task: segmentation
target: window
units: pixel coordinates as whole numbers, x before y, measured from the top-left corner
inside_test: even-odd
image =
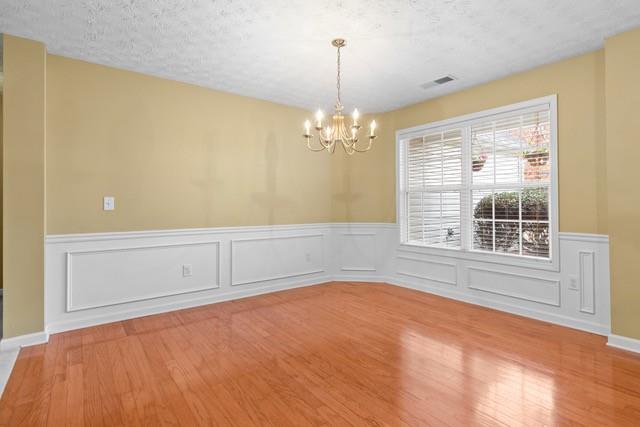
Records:
[[[398,132],[398,195],[402,243],[424,247],[453,249],[466,253],[502,254],[540,261],[551,261],[555,244],[557,216],[554,210],[556,189],[555,157],[555,96],[553,96],[405,130]]]

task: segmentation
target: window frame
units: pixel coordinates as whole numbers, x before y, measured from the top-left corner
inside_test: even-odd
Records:
[[[396,202],[397,224],[400,228],[399,241],[401,251],[455,258],[465,260],[487,262],[555,271],[559,271],[559,234],[557,136],[557,95],[551,95],[429,123],[396,131]],[[407,178],[405,162],[406,156],[406,144],[410,139],[422,136],[426,133],[461,128],[463,134],[462,151],[463,187],[463,191],[471,190],[472,186],[465,179],[470,181],[471,157],[470,129],[472,125],[488,120],[493,120],[514,114],[519,114],[548,107],[550,123],[550,144],[549,148],[550,162],[549,204],[549,228],[550,250],[548,260],[516,254],[505,254],[475,250],[471,246],[465,247],[472,235],[472,223],[469,210],[471,206],[461,207],[461,233],[466,233],[461,238],[461,248],[438,247],[407,242],[407,212],[406,199]]]

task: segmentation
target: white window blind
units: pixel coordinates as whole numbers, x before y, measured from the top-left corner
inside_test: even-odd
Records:
[[[494,114],[482,113],[458,120],[450,120],[441,125],[426,125],[423,130],[412,130],[411,135],[400,140],[400,214],[403,242],[408,244],[519,256],[547,260],[551,259],[553,236],[552,197],[555,187],[553,170],[554,154],[551,106],[547,101],[535,105],[504,107]]]
[[[462,131],[458,129],[430,133],[409,141],[407,153],[407,167],[408,235],[409,241],[421,244],[437,246],[460,247],[461,243],[460,205],[460,195],[462,188]]]

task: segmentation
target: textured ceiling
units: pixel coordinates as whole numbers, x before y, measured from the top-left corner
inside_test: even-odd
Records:
[[[640,0],[304,0],[112,0],[108,1],[88,0],[0,0],[0,31],[43,41],[51,53],[192,83],[221,90],[307,108],[332,107],[335,84],[335,52],[329,41],[338,36],[347,38],[348,46],[343,51],[343,101],[348,109],[356,105],[363,111],[376,112],[389,110],[601,47],[605,37],[640,25]],[[460,79],[444,86],[423,90],[420,85],[447,74],[453,75]]]

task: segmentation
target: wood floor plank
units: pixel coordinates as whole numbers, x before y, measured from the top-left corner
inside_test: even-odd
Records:
[[[22,349],[0,403],[0,426],[92,426],[186,426],[205,425],[228,426],[546,426],[557,425],[594,426],[640,426],[640,356],[607,347],[603,337],[386,284],[337,282],[156,315],[53,335],[48,344]]]

